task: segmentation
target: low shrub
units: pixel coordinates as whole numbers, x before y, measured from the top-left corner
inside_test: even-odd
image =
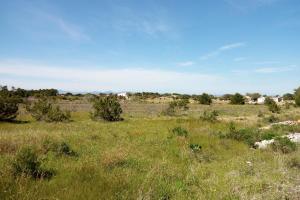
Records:
[[[260,131],[257,129],[250,128],[246,128],[238,130],[236,128],[234,124],[232,123],[230,123],[229,127],[229,131],[225,134],[225,138],[232,139],[239,141],[240,141],[244,142],[250,146],[254,146],[254,144],[255,142],[260,140]]]
[[[278,151],[287,154],[285,153],[289,153],[295,151],[297,148],[296,143],[292,142],[289,138],[285,137],[277,137],[274,139],[274,143],[271,144],[271,146],[274,151]]]
[[[212,96],[208,95],[210,94],[204,93],[203,94],[198,96],[196,100],[201,104],[208,105],[210,105],[212,102]]]
[[[41,163],[38,157],[37,153],[34,149],[30,147],[25,147],[27,148],[22,148],[17,154],[12,164],[13,174],[16,176],[23,176],[21,175],[29,176],[35,178],[49,178],[54,175],[53,170],[45,170],[41,168]]]
[[[9,121],[15,119],[17,117],[18,107],[18,100],[17,102],[15,98],[13,98],[0,95],[0,121]]]
[[[121,116],[122,112],[123,112],[120,104],[118,101],[117,97],[113,95],[109,95],[111,96],[107,96],[93,99],[93,104],[94,112],[91,113],[91,117],[93,120],[97,120],[102,119],[108,121],[120,121],[122,120]]]
[[[176,114],[176,112],[188,110],[189,109],[188,105],[189,101],[188,99],[178,99],[180,100],[175,100],[169,103],[169,105],[165,111],[163,111],[164,116],[165,115],[169,115],[171,116]]]
[[[289,168],[293,168],[300,169],[300,157],[299,156],[297,157],[293,157],[287,161],[287,165]]]
[[[218,111],[214,110],[210,112],[208,111],[204,111],[203,115],[200,117],[201,120],[211,122],[216,122],[217,120],[217,118],[219,115]]]
[[[176,136],[180,136],[187,137],[188,135],[188,131],[185,129],[181,127],[174,127],[176,128],[172,129],[173,134],[178,135]]]
[[[273,99],[272,99],[268,97],[265,99],[265,105],[268,106],[269,111],[271,111],[273,113],[280,113],[280,108]]]
[[[263,121],[264,121],[268,123],[274,123],[279,121],[279,118],[273,115],[271,115],[269,116],[264,118]]]
[[[30,105],[27,105],[26,107],[27,111],[31,113],[32,117],[38,121],[55,122],[65,122],[69,121],[71,116],[69,111],[62,111],[58,106],[54,107],[53,106],[47,99],[43,98],[42,98]]]
[[[202,146],[198,144],[190,144],[189,147],[193,152],[199,152],[202,148]]]
[[[48,139],[47,139],[43,141],[42,148],[44,152],[44,153],[53,152],[60,156],[62,155],[71,156],[76,156],[77,154],[76,152],[72,150],[70,146],[65,142],[56,142],[52,140]]]
[[[233,104],[237,105],[241,105],[245,104],[245,100],[243,96],[241,94],[237,93],[233,95],[230,97],[230,103]]]

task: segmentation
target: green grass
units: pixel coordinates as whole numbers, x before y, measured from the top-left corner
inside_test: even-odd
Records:
[[[244,106],[222,105],[205,106],[191,105],[192,110],[187,113],[173,117],[160,116],[163,105],[142,105],[127,104],[124,116],[125,120],[120,122],[97,122],[90,120],[88,110],[73,109],[77,111],[72,114],[72,123],[52,123],[36,122],[25,114],[20,116],[19,120],[28,120],[28,123],[0,123],[0,199],[118,199],[282,199],[287,198],[296,200],[299,196],[299,181],[300,177],[299,168],[293,167],[289,164],[293,159],[299,160],[300,150],[285,155],[268,149],[263,151],[252,149],[245,143],[218,137],[216,133],[228,131],[229,121],[235,120],[237,128],[243,128],[256,127],[261,122],[257,115],[260,110],[269,114],[264,106]],[[42,167],[55,170],[55,174],[50,180],[38,180],[27,177],[13,176],[11,172],[11,164],[19,150],[27,146],[33,146],[38,149],[39,155],[42,160]],[[59,142],[66,142],[78,156],[59,156],[51,152],[43,153],[43,142],[47,137]],[[199,118],[204,110],[218,110],[220,119],[217,123],[202,122]],[[289,109],[278,116],[284,120],[287,114],[295,118],[300,115],[299,109]],[[178,136],[171,131],[176,127],[182,127],[188,131],[188,137]],[[198,151],[191,151],[190,144],[199,144],[202,148]],[[276,127],[274,131],[278,129],[283,132],[287,129]],[[237,117],[246,118],[243,120],[235,119]]]

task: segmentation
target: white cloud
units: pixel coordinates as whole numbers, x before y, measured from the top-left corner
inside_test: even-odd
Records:
[[[216,50],[212,52],[207,54],[200,57],[201,60],[206,60],[212,57],[213,57],[217,56],[223,52],[237,48],[239,48],[245,46],[245,43],[241,42],[237,43],[234,43],[225,45],[220,47]]]
[[[75,91],[114,90],[112,91],[176,91],[180,92],[195,91],[208,88],[221,78],[219,76],[207,74],[195,73],[188,73],[155,69],[128,68],[120,69],[81,68],[69,68],[58,66],[50,66],[37,63],[17,61],[0,61],[0,75],[5,77],[14,76],[18,78],[12,79],[5,79],[1,78],[1,84],[8,84],[20,87],[36,88],[45,87],[54,87],[61,89]],[[8,83],[2,82],[6,80]]]
[[[193,61],[184,61],[186,62],[182,62],[178,63],[178,65],[184,67],[191,66],[195,64]]]
[[[286,67],[269,67],[259,68],[254,71],[254,72],[258,73],[262,73],[266,74],[271,73],[286,72],[291,71],[293,70],[295,66],[288,66]]]

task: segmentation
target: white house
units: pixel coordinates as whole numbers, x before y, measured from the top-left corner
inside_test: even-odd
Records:
[[[258,104],[264,104],[266,98],[262,96],[258,98],[257,101]]]
[[[118,98],[119,97],[123,97],[127,99],[128,99],[128,96],[126,92],[120,92],[122,93],[117,93]]]

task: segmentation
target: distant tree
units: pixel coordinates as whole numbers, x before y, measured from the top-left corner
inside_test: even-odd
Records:
[[[294,95],[290,93],[287,93],[283,95],[283,100],[294,100],[295,99]]]
[[[253,101],[257,101],[258,98],[262,96],[261,95],[260,93],[247,93],[246,95],[252,98],[250,99]]]
[[[269,110],[273,113],[278,113],[280,112],[280,108],[276,103],[274,100],[269,97],[268,96],[265,100],[265,105],[268,106]]]
[[[300,106],[300,88],[299,86],[296,90],[295,88],[295,94],[294,92],[295,96],[295,102],[297,106]]]
[[[117,97],[114,95],[110,95],[105,97],[95,98],[93,100],[93,104],[94,112],[91,113],[91,118],[95,120],[100,119],[102,119],[108,121],[118,121],[122,120],[121,115],[122,111],[123,112],[120,104],[118,101]]]
[[[212,103],[212,97],[206,93],[202,93],[204,94],[198,96],[197,100],[200,104],[209,105]]]
[[[21,99],[13,95],[12,91],[9,91],[7,87],[8,86],[1,86],[0,89],[0,121],[9,121],[15,119],[17,116],[18,109],[18,105],[21,101]]]
[[[242,95],[238,93],[237,93],[233,95],[232,95],[230,99],[230,103],[232,104],[236,104],[237,105],[238,104],[243,105],[241,104],[245,104],[245,100],[243,96],[244,95]]]
[[[225,94],[219,99],[224,100],[230,100],[233,95],[231,94]]]

